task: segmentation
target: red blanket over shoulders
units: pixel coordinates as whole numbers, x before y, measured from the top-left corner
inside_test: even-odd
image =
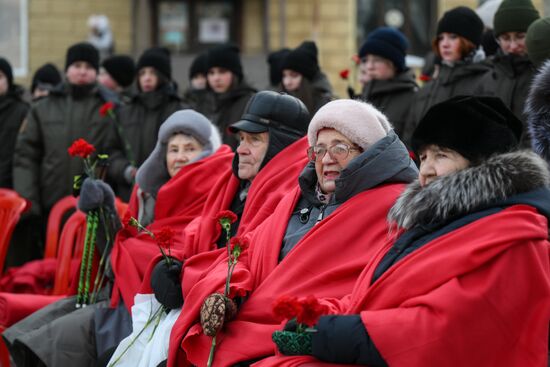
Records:
[[[307,138],[302,138],[279,153],[262,169],[252,182],[248,194],[237,234],[241,235],[255,228],[270,215],[283,197],[297,185],[298,177],[307,163],[307,156],[306,152],[308,145]],[[204,214],[185,229],[185,236],[186,248],[190,248],[195,255],[187,258],[183,271],[182,286],[185,300],[190,289],[202,278],[209,268],[226,260],[226,249],[217,249],[216,242],[220,235],[221,229],[216,217],[219,211],[228,209],[237,187],[235,190],[228,200],[222,200],[222,195],[211,192],[213,205],[207,205]],[[172,329],[168,362],[174,364],[178,356],[180,341],[188,327],[185,317],[180,317]]]
[[[531,366],[546,367],[548,352],[548,327],[550,320],[550,256],[546,218],[529,206],[517,205],[469,224],[432,241],[393,266],[369,287],[376,266],[389,247],[385,248],[364,270],[351,295],[341,305],[343,313],[360,314],[370,336],[383,357],[390,366],[422,367],[427,366]],[[260,361],[255,366],[323,366],[334,365],[317,361],[310,357],[283,357],[279,356]]]
[[[280,322],[274,319],[270,308],[277,297],[284,294],[299,296],[314,295],[318,297],[341,297],[351,292],[354,283],[366,264],[385,241],[388,231],[386,220],[387,213],[403,189],[402,184],[389,184],[368,190],[353,197],[313,228],[293,249],[282,262],[278,263],[279,253],[289,218],[300,196],[298,188],[284,198],[271,217],[250,234],[251,246],[239,269],[235,271],[232,288],[250,291],[249,297],[240,309],[235,319],[226,324],[218,335],[214,366],[231,366],[236,363],[275,354],[271,337],[272,332],[280,328]],[[216,269],[209,269],[208,275],[192,288],[186,300],[182,314],[190,328],[181,344],[189,362],[197,366],[206,364],[212,338],[203,335],[200,324],[196,323],[200,306],[207,295],[221,290],[225,280],[225,263],[221,262]]]
[[[229,171],[234,154],[228,146],[223,145],[213,155],[185,167],[175,176],[159,189],[155,206],[155,214],[154,221],[147,228],[152,231],[168,226],[174,230],[176,234],[181,232],[193,219],[201,214],[207,196],[210,190],[219,177]],[[115,296],[119,292],[129,310],[133,304],[135,295],[140,288],[145,271],[151,259],[159,253],[158,245],[147,234],[141,233],[130,237],[128,231],[120,231],[116,238],[111,255],[111,262],[115,276]],[[172,247],[176,252],[182,246],[175,235]],[[130,210],[135,210],[131,204]]]

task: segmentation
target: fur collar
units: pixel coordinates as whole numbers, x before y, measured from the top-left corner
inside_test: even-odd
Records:
[[[429,226],[440,223],[444,223],[505,199],[513,195],[530,191],[544,186],[548,186],[550,182],[550,174],[544,161],[534,153],[527,150],[493,156],[479,165],[471,167],[450,175],[439,178],[423,188],[419,184],[418,180],[408,186],[391,209],[388,215],[389,222],[401,228],[410,229],[417,226]]]
[[[546,161],[550,163],[550,61],[547,61],[540,69],[533,80],[529,94],[525,106],[525,112],[527,116],[527,122],[532,141],[534,151],[540,154]]]

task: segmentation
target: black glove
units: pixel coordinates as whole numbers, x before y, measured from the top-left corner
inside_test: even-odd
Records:
[[[115,196],[111,187],[103,181],[95,179],[87,178],[84,181],[80,190],[80,196],[78,202],[78,208],[83,212],[87,213],[92,210],[96,210],[102,206],[116,213],[115,206]]]
[[[182,307],[183,303],[183,297],[181,285],[181,280],[182,262],[181,262],[171,257],[171,263],[169,266],[164,258],[154,267],[151,277],[151,287],[158,302],[169,309],[174,309]]]

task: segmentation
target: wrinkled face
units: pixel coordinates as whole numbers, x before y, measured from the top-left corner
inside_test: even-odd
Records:
[[[433,145],[429,145],[422,150],[419,155],[420,162],[419,181],[422,187],[434,181],[438,177],[447,175],[469,167],[469,161],[456,151]]]
[[[282,79],[282,83],[284,87],[284,88],[287,92],[291,92],[295,91],[299,89],[302,82],[303,77],[301,73],[288,69],[284,69],[282,75],[283,75]]]
[[[369,80],[386,80],[390,79],[394,77],[396,73],[396,69],[391,61],[382,57],[374,55],[367,55],[365,58],[365,65]]]
[[[8,80],[6,76],[3,72],[0,71],[0,96],[6,94],[8,90],[9,86]]]
[[[139,86],[142,92],[150,92],[156,90],[159,84],[159,78],[156,71],[153,67],[142,67],[138,72],[138,80]]]
[[[91,84],[96,81],[97,73],[96,69],[92,65],[87,62],[83,61],[76,61],[70,65],[67,69],[66,74],[67,79],[70,84],[77,85],[84,85]]]
[[[183,167],[189,164],[201,154],[203,147],[194,137],[180,133],[174,135],[169,139],[167,144],[166,161],[168,172],[170,177],[174,177],[179,171]]]
[[[497,39],[498,43],[505,54],[514,54],[522,56],[527,54],[526,41],[526,32],[506,32],[499,35]]]
[[[253,179],[258,173],[267,151],[269,143],[269,132],[255,133],[248,133],[243,131],[239,131],[238,135],[240,142],[236,151],[239,157],[238,173],[239,179],[252,181]]]
[[[324,193],[333,193],[336,187],[335,184],[336,179],[340,176],[342,170],[348,166],[352,159],[361,154],[361,150],[345,136],[339,132],[333,129],[323,129],[318,134],[316,146],[327,148],[328,152],[321,158],[315,160],[315,168],[319,186]],[[334,157],[331,152],[331,148],[339,144],[344,144],[350,148],[349,153],[346,157]]]
[[[121,88],[119,85],[104,68],[100,68],[100,71],[98,77],[98,82],[105,87],[113,91],[117,91]]]
[[[193,89],[198,90],[202,90],[206,88],[207,84],[207,79],[205,75],[203,74],[196,74],[191,80],[191,85]]]
[[[453,33],[443,32],[437,36],[439,53],[443,61],[454,62],[461,60],[460,45],[460,41],[459,36]]]
[[[230,88],[232,84],[233,80],[233,75],[231,71],[227,69],[220,67],[213,67],[208,70],[207,76],[207,80],[208,84],[212,90],[216,93],[223,93],[227,92]]]

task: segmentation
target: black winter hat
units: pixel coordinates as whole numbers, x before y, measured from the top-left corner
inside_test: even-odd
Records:
[[[157,47],[153,47],[144,51],[140,57],[137,64],[136,69],[137,73],[141,69],[145,67],[152,67],[161,74],[169,80],[171,80],[171,61],[169,52],[165,49]]]
[[[540,18],[539,13],[530,0],[504,0],[500,5],[494,16],[494,34],[498,36],[503,33],[508,32],[526,32],[531,23]]]
[[[62,78],[59,71],[56,66],[51,63],[47,63],[37,69],[33,77],[31,87],[31,93],[33,93],[37,86],[41,86],[42,89],[50,89],[58,84],[62,81]]]
[[[283,60],[281,66],[282,70],[289,69],[298,72],[311,81],[320,70],[318,62],[318,50],[316,44],[312,41],[305,41],[299,46],[290,52]]]
[[[134,60],[130,56],[124,55],[116,55],[108,58],[103,61],[101,65],[118,84],[123,87],[127,87],[131,85],[135,78],[136,68]]]
[[[242,67],[240,57],[240,50],[237,45],[231,44],[224,44],[222,45],[215,46],[207,51],[207,70],[208,70],[214,67],[219,67],[224,68],[230,71],[237,76],[242,79],[243,75]]]
[[[67,70],[72,63],[79,61],[83,61],[87,62],[97,71],[99,68],[99,55],[98,50],[91,44],[86,42],[82,42],[73,45],[68,48],[66,56],[65,70]]]
[[[12,88],[13,82],[13,75],[12,68],[9,62],[4,58],[0,58],[0,71],[5,74],[6,77],[8,81],[8,89]]]
[[[359,53],[360,58],[362,58],[369,54],[380,56],[391,61],[399,73],[405,69],[405,59],[408,42],[405,36],[397,29],[389,27],[380,27],[369,34],[365,42],[361,47]]]
[[[517,146],[522,134],[522,123],[506,106],[501,99],[495,97],[457,96],[448,100],[432,106],[421,120],[414,132],[411,141],[413,150],[418,153],[420,149],[431,144],[451,149],[459,153],[472,162],[478,162],[496,153],[502,153],[512,150]]]
[[[482,21],[475,11],[465,6],[459,6],[444,13],[443,17],[438,21],[437,34],[438,35],[444,32],[456,34],[467,39],[473,43],[476,47],[480,45],[484,26]]]
[[[530,25],[527,31],[526,42],[528,56],[535,66],[540,67],[548,59],[550,59],[550,43],[548,38],[548,34],[550,31],[550,17],[546,17],[537,20]]]
[[[272,52],[268,55],[267,60],[269,65],[269,69],[270,85],[274,86],[278,85],[282,80],[282,63],[285,57],[290,53],[290,49],[284,48],[277,51]]]
[[[206,76],[206,75],[208,71],[208,65],[207,63],[208,57],[206,52],[204,52],[195,57],[195,58],[192,62],[192,63],[189,70],[189,79],[191,79],[198,74],[202,74]]]
[[[307,131],[310,120],[310,115],[305,105],[298,99],[289,95],[272,91],[261,91],[254,95],[247,104],[243,113],[241,120],[229,126],[229,130],[233,133],[240,131],[252,133],[259,133],[269,131],[270,128],[300,136],[304,136]]]

